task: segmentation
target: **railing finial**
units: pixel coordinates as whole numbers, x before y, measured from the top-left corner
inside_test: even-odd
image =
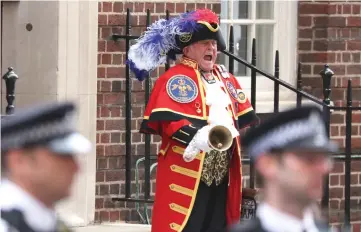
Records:
[[[13,114],[15,109],[15,107],[13,103],[15,99],[15,83],[18,78],[18,76],[14,71],[13,67],[9,67],[7,72],[4,74],[2,78],[5,80],[6,86],[6,99],[8,104],[6,108],[6,114],[9,115]]]
[[[331,87],[331,81],[332,77],[334,74],[334,72],[330,69],[328,64],[325,64],[324,68],[319,74],[321,75],[323,82],[323,92],[324,98],[323,102],[327,105],[330,105],[331,99],[330,101]]]

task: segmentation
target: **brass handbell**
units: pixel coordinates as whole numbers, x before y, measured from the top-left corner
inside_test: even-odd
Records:
[[[233,141],[232,133],[231,132],[227,127],[220,125],[216,125],[209,131],[208,138],[208,142],[210,147],[215,150],[220,151],[224,151],[228,150],[231,146]]]

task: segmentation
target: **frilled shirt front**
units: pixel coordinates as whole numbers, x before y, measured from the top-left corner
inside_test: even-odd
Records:
[[[203,165],[203,171],[202,169],[201,179],[206,185],[210,186],[214,181],[217,186],[222,183],[223,180],[226,176],[228,172],[229,160],[228,153],[225,151],[220,152],[220,151],[213,150],[206,153]],[[201,72],[202,81],[204,85],[206,94],[212,94],[208,87],[210,85],[214,85],[219,83],[222,87],[221,91],[224,91],[224,87],[223,83],[216,78],[217,74],[213,71],[209,72]]]

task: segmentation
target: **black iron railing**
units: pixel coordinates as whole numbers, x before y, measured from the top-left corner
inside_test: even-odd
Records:
[[[352,91],[351,80],[348,80],[346,106],[335,106],[331,105],[330,92],[331,94],[331,81],[334,74],[327,63],[320,72],[322,80],[323,96],[322,100],[302,90],[302,65],[299,61],[297,69],[297,78],[296,87],[280,79],[279,50],[275,52],[274,75],[270,74],[256,66],[257,61],[256,56],[256,39],[252,39],[252,52],[251,63],[241,58],[234,55],[234,43],[233,26],[230,26],[229,43],[229,51],[222,51],[228,58],[228,69],[232,74],[234,70],[234,61],[242,64],[251,69],[251,91],[250,98],[252,106],[257,112],[256,105],[256,95],[257,73],[274,81],[274,105],[273,113],[279,112],[279,89],[280,85],[296,94],[296,102],[295,106],[300,107],[302,104],[302,99],[306,99],[323,108],[324,115],[328,136],[330,136],[330,119],[331,111],[346,111],[346,123],[345,152],[341,152],[333,155],[338,160],[345,162],[345,186],[344,190],[345,204],[344,208],[345,216],[344,222],[345,228],[349,228],[350,224],[350,188],[351,160],[358,158],[353,156],[351,146],[351,135],[352,111],[361,110],[361,107],[352,106]],[[150,174],[154,166],[150,169],[150,160],[156,160],[157,154],[150,154],[150,144],[151,142],[150,135],[145,135],[145,148],[144,161],[145,173],[144,196],[142,199],[138,197],[134,198],[131,197],[131,158],[131,106],[131,79],[128,65],[126,65],[126,157],[125,197],[119,198],[113,198],[114,201],[125,201],[149,203],[153,202],[150,196]],[[138,38],[138,36],[131,35],[131,17],[130,10],[127,8],[125,31],[125,35],[113,34],[110,39],[115,40],[125,40],[126,48],[126,58],[128,58],[128,53],[130,41]],[[321,202],[323,208],[327,210],[329,203],[329,178],[327,175],[324,190],[324,195]],[[147,103],[150,95],[151,87],[150,78],[146,78],[145,85],[145,103]],[[250,187],[253,188],[255,184],[255,176],[253,166],[250,164]],[[151,18],[150,11],[147,10],[146,28],[151,24]],[[246,156],[242,158],[242,164],[249,164],[249,160]],[[169,62],[167,62],[164,69],[169,70]],[[166,19],[169,19],[169,12],[167,9],[166,14]]]

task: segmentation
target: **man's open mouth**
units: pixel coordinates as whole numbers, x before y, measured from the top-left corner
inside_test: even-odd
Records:
[[[204,58],[204,60],[208,61],[212,61],[212,55],[205,55]]]

